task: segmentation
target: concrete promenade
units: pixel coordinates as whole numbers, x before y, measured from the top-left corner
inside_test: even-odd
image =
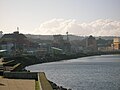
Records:
[[[37,80],[39,84],[38,85],[39,90],[53,90],[53,89],[50,83],[46,77],[45,73],[43,72],[36,73],[30,72],[4,72],[3,76],[0,76],[0,90],[35,90],[36,86],[36,84],[35,80]]]
[[[12,79],[2,78],[0,75],[0,90],[35,90],[35,80],[19,79]]]
[[[5,66],[3,65],[10,62],[10,63],[13,61],[3,62],[3,58],[1,58],[0,61],[0,90],[35,90],[37,86],[36,81],[38,81],[38,88],[36,89],[41,90],[53,90],[53,89],[50,83],[46,77],[44,72],[17,72],[19,71],[15,72],[17,71],[12,72],[11,69],[18,67],[20,64],[18,63],[12,66]]]

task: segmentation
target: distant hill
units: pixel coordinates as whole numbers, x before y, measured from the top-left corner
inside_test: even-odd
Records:
[[[51,35],[37,35],[27,34],[25,35],[27,38],[34,39],[47,40],[53,40],[53,36]]]
[[[46,40],[53,40],[53,35],[38,35],[26,34],[26,38],[27,37],[31,39],[35,39]],[[81,40],[89,36],[79,36],[73,35],[69,35],[69,39],[70,41],[75,40]],[[97,39],[102,38],[100,39],[110,40],[114,40],[112,39],[116,36],[100,36],[98,37],[94,37]],[[62,38],[67,39],[67,36],[65,35],[62,36],[64,37]],[[119,38],[120,38],[120,37],[119,36]]]
[[[114,36],[98,36],[100,37],[96,37],[96,39],[100,39],[99,38],[107,40],[112,40],[116,37]],[[119,36],[119,38],[120,38],[120,37]]]
[[[48,40],[53,40],[53,35],[38,35],[26,34],[26,37],[33,39]],[[82,36],[69,35],[69,40],[81,40],[85,38]],[[64,37],[62,38],[67,39],[67,36],[65,35],[62,36]]]

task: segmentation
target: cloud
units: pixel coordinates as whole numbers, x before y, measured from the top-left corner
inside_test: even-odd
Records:
[[[68,31],[71,34],[85,36],[91,35],[98,36],[116,36],[114,35],[120,36],[120,23],[119,21],[115,21],[107,19],[101,19],[87,23],[81,23],[73,19],[67,19],[69,20],[61,19],[53,19],[42,23],[39,28],[36,28],[33,33],[38,34],[44,35],[49,34],[49,35],[58,34],[64,34]]]

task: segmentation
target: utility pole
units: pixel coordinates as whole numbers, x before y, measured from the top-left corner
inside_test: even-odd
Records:
[[[19,27],[17,27],[17,31],[19,32]]]
[[[66,32],[67,36],[67,41],[69,41],[68,32]]]

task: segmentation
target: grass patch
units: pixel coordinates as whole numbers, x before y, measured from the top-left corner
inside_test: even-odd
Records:
[[[39,75],[40,78],[39,78],[41,85],[42,89],[45,90],[53,90],[52,86],[51,85],[48,81],[46,77],[44,72],[40,72]]]
[[[35,81],[35,90],[40,90],[39,82],[37,81]]]

